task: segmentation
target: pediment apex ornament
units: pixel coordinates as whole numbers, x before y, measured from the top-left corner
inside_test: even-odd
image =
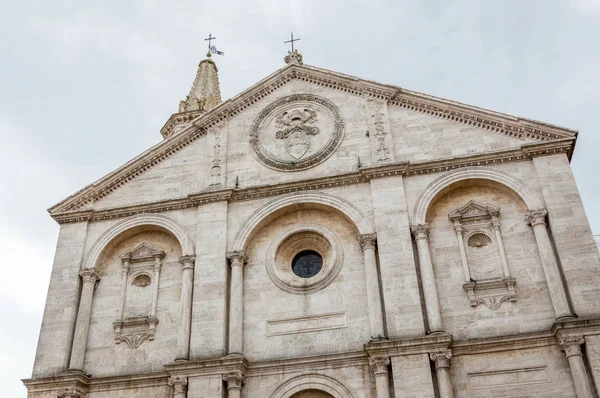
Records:
[[[297,49],[296,49],[292,51],[288,51],[288,53],[284,58],[284,62],[288,65],[302,65],[303,63],[303,58],[302,54],[299,53]]]
[[[300,171],[317,165],[332,155],[342,141],[345,127],[345,123],[337,107],[329,100],[313,94],[302,93],[292,95],[278,99],[263,109],[255,120],[250,132],[250,144],[254,155],[262,164],[270,168],[282,171]]]

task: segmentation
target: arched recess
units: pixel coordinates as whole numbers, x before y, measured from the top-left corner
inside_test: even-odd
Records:
[[[255,211],[242,225],[236,235],[232,247],[231,251],[243,251],[246,247],[255,232],[272,220],[282,214],[287,210],[298,210],[308,208],[322,208],[336,211],[354,224],[360,234],[367,234],[374,233],[374,228],[367,218],[353,205],[349,202],[334,195],[317,192],[297,192],[281,196],[265,204]]]
[[[426,220],[427,211],[434,199],[452,185],[458,182],[466,180],[483,180],[494,181],[507,187],[521,197],[529,210],[538,210],[545,207],[542,199],[524,182],[518,178],[507,172],[499,170],[482,167],[466,167],[445,174],[437,178],[426,187],[419,197],[415,205],[412,223],[414,225],[424,224]]]
[[[158,227],[166,230],[172,233],[180,243],[183,255],[190,255],[194,254],[194,247],[192,241],[188,235],[187,231],[178,223],[174,220],[164,215],[152,214],[139,214],[128,218],[115,225],[110,228],[97,240],[89,251],[84,260],[82,268],[85,269],[95,267],[97,261],[105,247],[110,243],[118,236],[127,231],[137,227],[148,226]]]
[[[282,382],[277,386],[269,396],[269,398],[289,398],[299,392],[307,390],[317,390],[325,392],[336,398],[358,398],[357,394],[347,385],[340,380],[326,374],[314,373],[301,373]]]

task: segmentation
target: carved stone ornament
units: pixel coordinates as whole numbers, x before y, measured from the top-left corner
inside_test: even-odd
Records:
[[[367,249],[375,249],[376,243],[376,236],[375,232],[370,234],[361,234],[358,236],[359,240],[359,243],[363,251]]]
[[[288,53],[284,58],[284,62],[289,65],[302,65],[303,63],[303,56],[299,53],[297,49],[293,51],[288,51]]]
[[[280,99],[267,106],[259,115],[252,126],[250,134],[250,143],[254,154],[259,161],[266,166],[280,171],[299,171],[315,166],[331,156],[343,139],[345,124],[337,107],[327,99],[311,94],[295,94]]]
[[[84,397],[84,391],[76,387],[69,387],[58,392],[57,397],[60,398],[80,398]]]
[[[134,349],[139,347],[145,340],[154,340],[156,327],[158,323],[158,319],[154,317],[140,317],[136,318],[132,318],[114,322],[113,324],[115,335],[115,343],[119,344],[122,342],[126,343],[128,347]]]
[[[173,376],[169,378],[168,382],[169,386],[173,387],[175,394],[181,394],[187,391],[188,380],[187,377],[183,376]]]
[[[546,220],[547,210],[543,209],[539,210],[531,210],[526,213],[526,219],[527,223],[534,227],[537,225],[544,225],[546,224]]]
[[[248,256],[242,251],[235,251],[234,252],[230,252],[227,256],[231,263],[231,266],[242,266],[242,267],[246,264],[248,260]]]
[[[581,350],[581,345],[585,343],[585,338],[581,335],[564,335],[558,338],[558,342],[561,349],[565,351],[567,358],[574,355],[582,355]]]
[[[91,269],[84,269],[79,272],[80,277],[81,277],[83,282],[86,283],[94,283],[100,279],[99,275],[94,268],[89,268]]]
[[[195,255],[184,255],[179,258],[179,262],[183,265],[183,269],[190,268],[194,269],[194,265],[196,257]]]
[[[450,366],[451,351],[447,350],[448,351],[442,351],[431,353],[430,354],[430,358],[433,362],[434,360],[436,370],[442,368],[449,368]]]
[[[388,367],[390,363],[390,361],[388,357],[372,357],[374,358],[370,358],[369,363],[371,367],[373,372],[376,376],[380,374],[388,374]]]
[[[227,388],[228,390],[235,389],[241,389],[244,380],[244,376],[242,372],[241,371],[237,371],[224,375],[223,376],[223,380],[228,383],[227,384]]]
[[[411,231],[415,239],[428,239],[429,233],[429,228],[428,224],[421,224],[417,225],[411,226]]]

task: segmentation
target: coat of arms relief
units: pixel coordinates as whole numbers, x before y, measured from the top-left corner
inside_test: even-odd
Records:
[[[295,94],[280,99],[267,106],[259,115],[253,125],[250,135],[250,144],[257,159],[266,166],[275,169],[285,171],[293,171],[302,170],[316,165],[328,158],[337,149],[343,138],[345,124],[337,107],[330,100],[311,94]]]
[[[317,123],[317,113],[313,110],[309,108],[300,109],[295,109],[290,112],[286,111],[277,116],[275,120],[276,127],[283,129],[276,132],[276,139],[280,139],[285,141],[285,146],[287,151],[293,158],[298,159],[305,155],[310,145],[310,137],[319,133],[319,128],[311,124]]]

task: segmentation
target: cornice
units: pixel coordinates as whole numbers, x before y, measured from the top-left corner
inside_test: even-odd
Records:
[[[452,344],[452,335],[443,333],[444,334],[433,334],[425,336],[417,336],[412,338],[384,340],[379,341],[375,340],[364,345],[365,350],[370,357],[383,356],[396,356],[422,354],[426,354],[436,350],[442,350],[449,349]]]
[[[245,373],[249,366],[249,363],[244,357],[235,355],[237,356],[228,356],[220,358],[214,358],[192,361],[183,361],[170,363],[165,365],[165,369],[171,374],[175,374],[183,376],[187,376],[191,375],[196,376],[219,375],[240,370]]]
[[[366,183],[375,178],[382,178],[399,175],[407,177],[424,174],[439,173],[470,166],[480,166],[527,160],[537,156],[542,156],[560,153],[569,153],[573,144],[573,139],[566,139],[557,141],[524,145],[520,148],[417,163],[400,162],[380,166],[360,168],[353,172],[341,175],[322,177],[268,186],[258,186],[235,190],[228,189],[215,191],[200,192],[183,198],[102,210],[63,211],[59,210],[50,214],[59,224],[86,221],[92,222],[120,218],[142,213],[156,213],[189,208],[212,202],[223,201],[233,202],[251,200],[300,191],[324,189],[342,186]]]

